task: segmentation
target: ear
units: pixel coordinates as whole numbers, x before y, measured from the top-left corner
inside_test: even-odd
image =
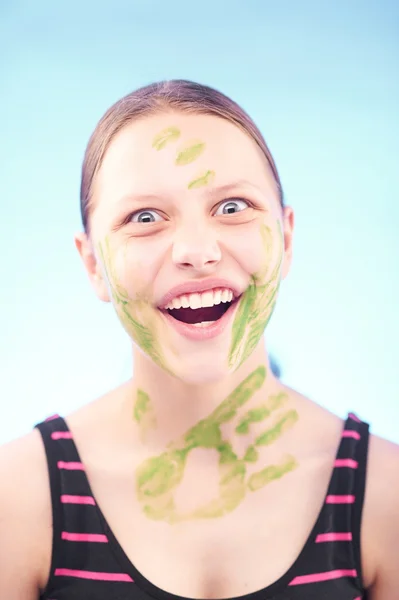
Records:
[[[98,298],[104,302],[110,302],[110,297],[107,285],[105,280],[103,268],[94,251],[92,243],[86,233],[77,233],[74,237],[74,241],[87,273],[90,281]]]
[[[284,247],[285,250],[281,274],[281,278],[284,279],[288,274],[291,266],[292,260],[293,241],[294,221],[294,212],[292,208],[287,206],[283,208],[283,225]]]

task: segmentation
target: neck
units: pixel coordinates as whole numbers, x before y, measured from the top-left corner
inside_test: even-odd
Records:
[[[129,414],[134,424],[134,428],[143,444],[149,449],[155,450],[164,448],[172,442],[180,438],[201,421],[209,417],[218,409],[231,403],[241,403],[238,411],[241,415],[266,400],[270,395],[278,393],[281,388],[281,384],[271,371],[269,359],[263,339],[248,359],[233,373],[220,381],[198,385],[186,384],[162,370],[140,352],[134,351],[134,375],[129,385],[129,392],[126,396],[126,414]],[[234,431],[232,418],[230,426],[231,435]],[[241,395],[241,400],[235,399],[237,394]],[[229,424],[225,424],[228,434]]]

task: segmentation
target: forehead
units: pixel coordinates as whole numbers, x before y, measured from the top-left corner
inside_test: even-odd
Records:
[[[110,201],[110,195],[115,200],[125,194],[187,190],[188,183],[204,172],[211,171],[215,174],[215,184],[228,185],[232,180],[245,179],[258,186],[274,187],[273,177],[264,154],[253,139],[239,127],[220,117],[209,115],[166,113],[141,119],[125,126],[114,138],[106,152],[95,183],[94,195],[99,199]],[[178,161],[177,156],[185,156],[189,155],[187,160]],[[190,148],[195,151],[190,155]]]

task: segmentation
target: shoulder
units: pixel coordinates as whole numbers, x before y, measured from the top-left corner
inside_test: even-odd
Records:
[[[399,568],[398,548],[399,538],[399,445],[374,435],[370,435],[367,465],[366,483],[362,519],[362,552],[365,574],[368,573],[367,579],[371,588],[375,590],[379,587],[381,591],[376,592],[370,598],[383,598],[394,597],[394,592],[399,586]]]
[[[40,434],[36,429],[28,434],[0,447],[0,479],[1,483],[0,498],[0,593],[1,598],[12,590],[16,591],[16,580],[21,587],[17,589],[21,597],[31,598],[34,587],[37,591],[43,584],[50,565],[52,538],[52,511],[46,457]],[[7,581],[13,583],[13,588],[7,589]]]

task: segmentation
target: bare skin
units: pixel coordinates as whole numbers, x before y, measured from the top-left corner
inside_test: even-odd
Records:
[[[84,463],[96,500],[126,554],[144,576],[167,592],[199,598],[220,598],[253,592],[267,586],[286,572],[302,549],[321,508],[331,474],[343,424],[339,418],[278,381],[271,373],[263,333],[273,311],[280,285],[290,270],[294,221],[292,208],[281,209],[274,180],[263,156],[256,144],[233,124],[210,116],[163,114],[133,124],[118,133],[107,152],[94,187],[95,207],[92,216],[91,238],[79,233],[75,242],[98,298],[111,303],[132,341],[133,379],[66,418]],[[18,580],[20,596],[30,600],[47,581],[51,558],[51,506],[44,453],[37,431],[0,451],[0,473],[9,488],[0,499],[0,514],[12,515],[1,523],[0,537],[8,541],[0,550],[13,558],[12,569],[3,575],[5,561],[0,553],[0,582]],[[391,598],[394,580],[385,572],[394,553],[394,523],[383,514],[393,514],[399,495],[398,482],[387,485],[383,468],[398,470],[399,462],[397,446],[372,437],[362,533],[362,555],[365,584],[372,589],[372,600]],[[158,306],[170,288],[181,283],[203,281],[214,277],[227,279],[238,289],[239,299],[223,332],[213,339],[195,341],[173,329]],[[25,525],[23,535],[14,534],[22,518]],[[135,218],[139,213],[152,217],[147,222]],[[222,206],[234,208],[232,213],[220,211]]]

